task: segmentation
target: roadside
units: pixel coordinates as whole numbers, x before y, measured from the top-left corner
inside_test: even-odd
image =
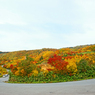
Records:
[[[4,82],[9,80],[9,75],[8,74],[4,74],[6,75],[2,75],[4,76],[0,78],[0,83],[4,83]],[[1,65],[2,67],[4,66],[2,65]],[[8,68],[7,71],[9,71]]]
[[[9,80],[9,74],[8,76],[4,77],[6,76],[1,77],[0,79],[0,83],[3,83]]]
[[[4,83],[3,81],[9,80],[8,79],[8,77],[4,78],[0,78],[0,95],[95,95],[95,79],[86,80],[78,81],[70,82],[54,83],[48,83],[32,84],[20,84]]]
[[[9,77],[10,76],[8,76],[0,78],[0,95],[95,95],[95,79],[84,80],[80,81],[67,82],[53,83],[47,83],[31,84],[19,84],[9,83],[5,83],[5,81],[8,81]]]

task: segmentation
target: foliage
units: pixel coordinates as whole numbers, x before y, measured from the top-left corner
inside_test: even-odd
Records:
[[[3,75],[8,73],[6,69],[1,67],[0,65],[0,77],[4,76]]]
[[[16,66],[11,65],[10,67],[13,74],[17,76],[31,76],[33,73],[34,76],[38,73],[39,69],[38,67],[37,69],[36,62],[33,60],[34,59],[27,56],[26,59],[25,59],[18,63],[17,64]]]
[[[63,58],[61,56],[57,56],[56,53],[53,57],[49,58],[48,63],[49,64],[55,67],[56,69],[56,73],[64,74],[67,73],[67,68],[68,62],[67,62],[61,59]]]
[[[0,64],[5,68],[11,69],[10,76],[10,82],[21,82],[32,83],[39,82],[37,83],[44,82],[54,82],[69,81],[81,79],[91,78],[95,77],[95,45],[88,45],[86,46],[81,46],[68,48],[54,49],[46,49],[46,48],[38,50],[20,51],[10,52],[3,55],[0,55]]]

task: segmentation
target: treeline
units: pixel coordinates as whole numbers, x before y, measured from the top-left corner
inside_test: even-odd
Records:
[[[9,52],[4,52],[0,51],[0,54],[7,53]]]

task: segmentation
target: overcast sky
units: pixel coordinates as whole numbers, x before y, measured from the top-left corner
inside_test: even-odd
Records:
[[[95,44],[95,0],[0,0],[0,51],[9,51],[28,50],[46,48],[59,48],[75,46],[80,45],[91,44]]]

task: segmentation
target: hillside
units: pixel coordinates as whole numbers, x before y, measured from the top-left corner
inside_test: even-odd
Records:
[[[58,82],[67,81],[78,80],[91,78],[95,78],[95,45],[84,45],[82,46],[70,47],[58,49],[54,49],[46,48],[35,50],[30,50],[16,51],[2,54],[4,53],[1,53],[0,56],[0,65],[3,65],[3,67],[11,70],[11,72],[9,73],[11,77],[10,76],[9,82],[16,82],[35,83],[35,82],[37,83],[42,82],[40,83],[47,82]],[[1,67],[2,73],[1,71],[2,75],[4,74],[3,70]]]
[[[29,56],[33,57],[37,57],[39,55],[40,56],[44,55],[42,54],[48,51],[52,51],[56,53],[59,53],[59,55],[64,53],[67,52],[72,52],[70,51],[74,52],[72,51],[79,53],[83,53],[89,51],[93,51],[91,52],[95,51],[95,44],[91,45],[83,45],[72,47],[62,48],[58,49],[46,48],[34,50],[24,50],[20,51],[8,52],[1,52],[0,50],[0,58],[1,56],[0,61],[2,57],[2,60],[9,60],[17,58],[15,59],[20,58],[23,56],[29,55]]]

